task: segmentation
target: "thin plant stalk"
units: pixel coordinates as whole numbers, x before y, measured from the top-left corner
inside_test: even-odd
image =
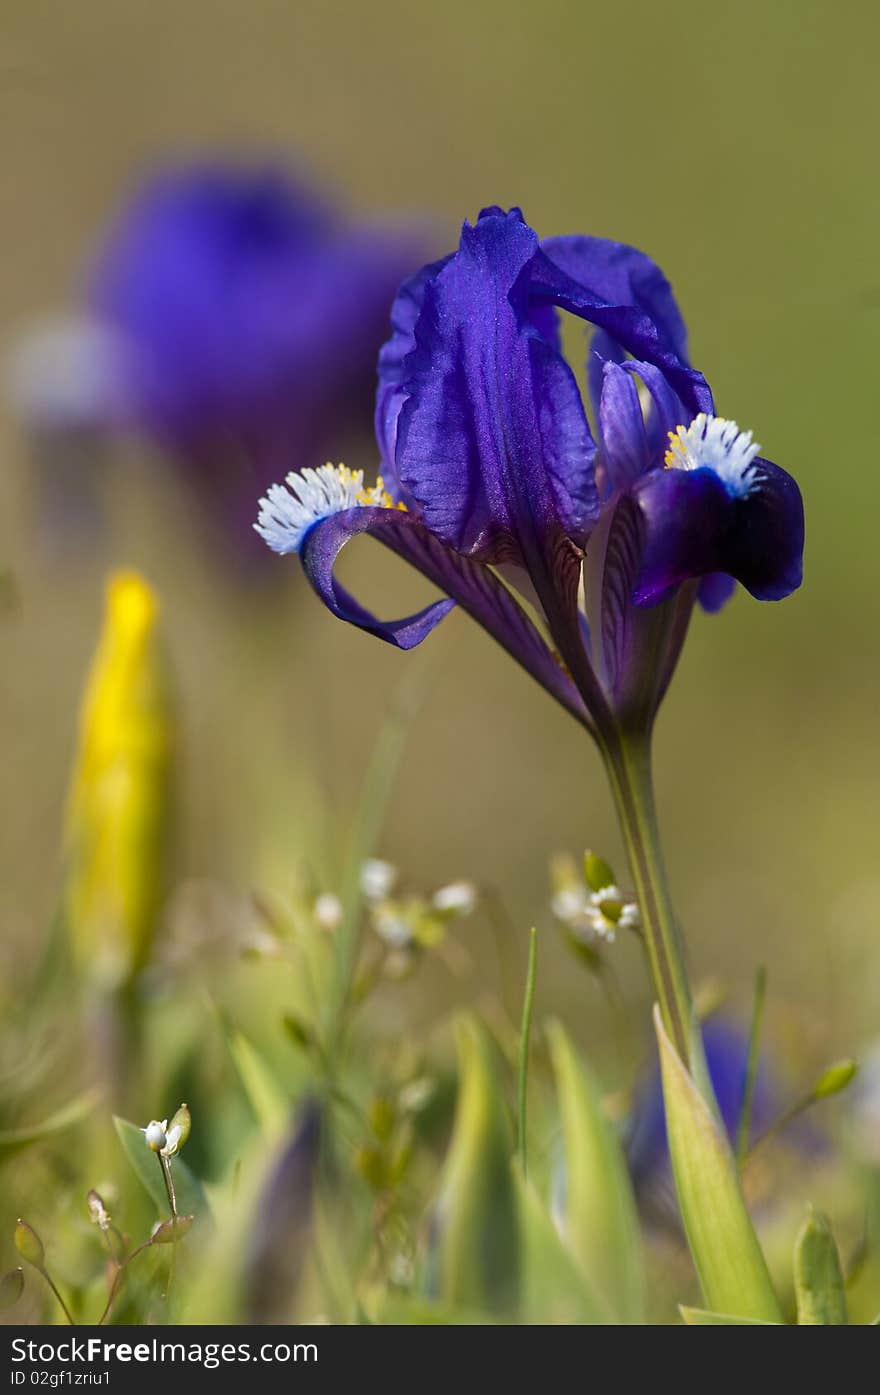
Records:
[[[650,736],[619,733],[612,741],[604,743],[603,754],[633,877],[644,929],[644,939],[654,988],[664,1026],[685,1066],[691,1065],[695,1038],[694,1025],[696,1020],[686,966],[683,942],[671,901],[657,819],[652,775]]]
[[[752,1016],[742,1103],[736,1136],[735,1151],[737,1166],[741,1171],[748,1153],[754,1093],[757,1076],[767,980],[766,968],[761,965],[756,972]]]
[[[171,1212],[173,1240],[169,1268],[168,1283],[166,1293],[166,1300],[170,1295],[175,1273],[177,1242],[177,1225],[178,1217],[176,1197],[171,1168],[169,1159],[157,1154],[160,1165]]]
[[[518,1085],[518,1148],[523,1177],[527,1177],[527,1098],[529,1049],[537,967],[537,934],[534,926],[530,932],[527,971],[520,1038]]]
[[[42,1275],[62,1309],[69,1325],[76,1325],[75,1321],[66,1303],[57,1286],[49,1273],[44,1267],[38,1270]]]

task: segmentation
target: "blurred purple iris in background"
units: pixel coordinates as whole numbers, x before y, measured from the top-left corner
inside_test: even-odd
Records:
[[[797,485],[782,469],[760,457],[749,433],[715,414],[710,388],[688,359],[685,327],[666,278],[644,254],[618,243],[578,235],[540,242],[519,211],[491,207],[463,229],[458,251],[424,268],[404,285],[393,306],[392,335],[380,354],[376,428],[384,473],[375,488],[365,488],[362,473],[326,467],[291,475],[262,501],[257,529],[276,552],[298,551],[314,588],[334,614],[404,649],[419,643],[456,601],[493,634],[536,679],[607,744],[618,727],[648,728],[671,677],[700,583],[708,609],[718,609],[737,579],[759,599],[782,599],[800,584],[804,513]],[[406,619],[384,624],[360,605],[334,578],[334,561],[345,542],[365,531],[411,562],[450,597]],[[574,375],[561,352],[559,309],[594,326],[588,369],[592,426]]]
[[[87,292],[87,318],[76,328],[33,345],[27,415],[56,430],[131,431],[144,435],[182,465],[206,509],[230,531],[237,546],[257,550],[252,529],[253,500],[280,471],[321,459],[347,435],[368,432],[375,380],[375,359],[387,326],[387,308],[423,242],[412,229],[348,222],[312,189],[278,166],[217,161],[169,168],[148,179],[122,209],[96,257]]]

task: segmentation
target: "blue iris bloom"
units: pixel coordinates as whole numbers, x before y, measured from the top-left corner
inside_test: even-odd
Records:
[[[123,205],[96,254],[87,287],[87,316],[64,335],[42,336],[33,353],[47,369],[29,391],[29,416],[58,430],[87,426],[95,432],[133,431],[150,440],[182,466],[201,503],[242,544],[265,556],[251,529],[254,498],[285,469],[322,457],[344,432],[368,434],[372,412],[375,360],[386,331],[388,305],[420,250],[422,236],[415,229],[349,221],[312,188],[278,165],[220,160],[166,167],[146,179]]]
[[[622,722],[649,724],[670,680],[700,585],[707,609],[719,609],[737,579],[758,599],[780,599],[800,585],[804,513],[798,487],[787,473],[760,456],[750,434],[715,414],[711,390],[688,358],[685,327],[667,279],[647,256],[623,244],[578,235],[541,242],[518,211],[490,207],[463,229],[457,252],[424,268],[403,286],[392,308],[392,334],[380,354],[376,426],[383,471],[377,486],[365,489],[362,473],[328,467],[289,476],[262,500],[257,529],[276,552],[298,551],[314,588],[334,614],[404,649],[419,643],[458,602],[573,714],[600,737]],[[408,618],[386,624],[367,611],[334,579],[334,563],[343,544],[367,532],[417,567],[449,597]],[[590,417],[560,344],[560,310],[594,326],[589,364]]]

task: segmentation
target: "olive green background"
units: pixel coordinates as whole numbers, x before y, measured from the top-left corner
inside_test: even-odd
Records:
[[[359,3],[87,0],[75,5],[16,0],[3,8],[0,311],[4,349],[38,315],[74,305],[77,281],[109,212],[137,172],[164,154],[226,147],[298,153],[358,211],[400,210],[433,220],[438,251],[485,202],[519,203],[541,234],[587,231],[632,242],[651,252],[672,279],[691,331],[692,358],[712,382],[720,412],[753,429],[765,452],[800,479],[807,509],[806,584],[784,605],[760,605],[741,593],[721,618],[697,618],[658,729],[658,780],[672,879],[698,977],[717,976],[743,1004],[756,962],[769,965],[773,1023],[791,1022],[816,1059],[857,1050],[876,1030],[880,982],[877,716],[880,676],[876,375],[880,302],[876,160],[878,8],[864,3],[559,3]],[[57,891],[60,828],[80,690],[99,624],[103,578],[110,565],[137,565],[160,591],[181,721],[176,877],[213,877],[232,887],[282,886],[297,859],[318,857],[328,879],[380,719],[405,672],[423,664],[427,696],[413,730],[381,848],[417,887],[464,875],[500,888],[512,913],[507,965],[518,977],[529,923],[547,926],[547,865],[553,851],[591,845],[623,861],[599,762],[582,733],[465,617],[453,616],[417,655],[404,656],[334,621],[302,585],[295,562],[278,561],[279,582],[242,589],[220,555],[208,556],[178,491],[144,454],[117,462],[108,481],[109,531],[103,543],[49,556],[34,514],[30,461],[20,430],[4,410],[0,440],[0,561],[15,574],[0,620],[0,964],[13,975],[35,954]],[[607,1007],[551,931],[543,936],[538,1011],[559,1010],[586,1040],[606,1034]],[[474,925],[476,972],[463,984],[430,973],[393,997],[399,1025],[481,992],[500,970],[483,930]],[[424,592],[400,564],[364,543],[343,561],[345,576],[391,615]],[[647,994],[635,947],[621,944],[615,956],[628,999]]]

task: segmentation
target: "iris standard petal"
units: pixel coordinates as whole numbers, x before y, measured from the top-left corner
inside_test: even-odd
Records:
[[[654,286],[652,296],[640,295],[626,275],[610,275],[608,266],[600,259],[594,267],[588,255],[597,239],[553,239],[549,245],[553,260],[546,250],[539,251],[531,263],[529,289],[536,301],[549,300],[560,308],[587,320],[606,332],[613,340],[635,358],[645,360],[660,369],[691,415],[712,411],[712,395],[703,375],[689,366],[678,347],[682,337],[676,309],[674,317],[669,308],[675,301],[662,295],[659,282]],[[575,246],[573,255],[571,244],[585,244],[585,249]],[[562,263],[572,268],[571,274]]]
[[[425,266],[403,283],[394,300],[391,313],[391,336],[381,348],[378,361],[378,384],[375,413],[375,431],[380,453],[383,477],[396,500],[400,500],[400,491],[396,476],[395,455],[398,416],[408,393],[403,386],[405,374],[404,362],[415,346],[415,327],[424,302],[425,288],[451,258],[446,257]]]
[[[655,470],[636,484],[635,491],[647,528],[642,567],[633,598],[638,605],[650,605],[666,597],[680,582],[723,571],[742,583],[758,600],[782,599],[801,585],[804,532],[803,504],[797,484],[784,470],[758,457],[746,493],[735,495],[711,468]]]
[[[580,543],[597,511],[592,465],[594,446],[573,377],[552,344],[536,328],[528,292],[530,267],[537,250],[537,237],[516,211],[507,214],[491,211],[463,230],[459,251],[424,287],[423,305],[414,329],[415,349],[405,358],[402,388],[407,395],[398,415],[395,468],[404,495],[412,498],[429,529],[458,551],[485,559],[523,562],[531,572],[538,556],[556,547],[560,533]]]
[[[603,494],[611,494],[635,482],[649,467],[650,462],[648,442],[642,407],[635,378],[624,366],[610,360],[605,361],[599,411]]]
[[[312,526],[300,548],[303,566],[312,586],[334,615],[402,649],[410,649],[422,641],[457,602],[580,722],[590,725],[584,705],[571,678],[520,605],[489,567],[454,552],[428,531],[417,519],[397,509],[363,507],[331,515]],[[368,534],[409,562],[450,598],[435,602],[417,614],[395,622],[382,622],[358,603],[334,577],[334,566],[340,550],[350,539],[362,533]]]
[[[571,278],[589,287],[594,294],[607,304],[635,306],[642,310],[656,325],[661,340],[683,363],[688,361],[687,330],[668,280],[661,270],[648,256],[632,246],[599,237],[573,235],[544,239],[541,246],[546,255]]]

